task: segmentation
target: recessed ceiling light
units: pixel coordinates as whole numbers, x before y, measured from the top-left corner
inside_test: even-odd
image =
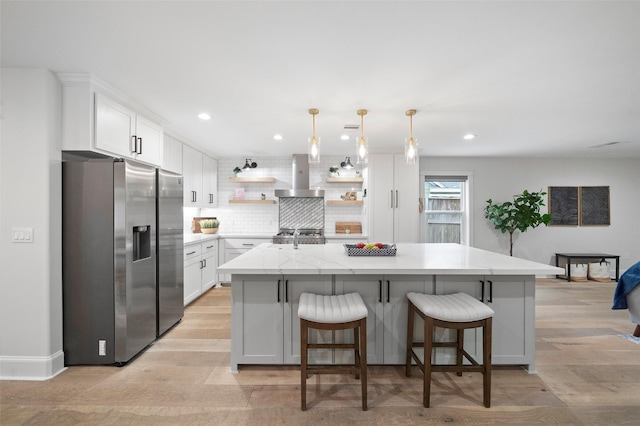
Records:
[[[274,140],[283,140],[283,136],[280,134],[275,134],[273,137]]]
[[[340,137],[341,140],[345,141],[350,139],[350,136],[346,134],[342,134]]]
[[[470,133],[463,135],[463,139],[467,140],[471,140],[475,138],[477,136],[474,134]]]
[[[211,118],[211,116],[209,114],[205,113],[200,113],[199,115],[198,113],[198,118],[199,118],[203,120],[210,120]]]

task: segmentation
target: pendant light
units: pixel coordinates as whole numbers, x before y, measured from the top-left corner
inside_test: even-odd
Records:
[[[407,164],[416,164],[416,159],[418,156],[418,145],[416,139],[413,138],[412,127],[412,117],[418,112],[414,109],[409,109],[411,110],[407,110],[405,114],[410,117],[410,133],[409,138],[405,138],[405,158]]]
[[[361,118],[361,124],[360,128],[361,130],[361,134],[357,141],[357,148],[356,155],[357,159],[356,164],[366,164],[368,160],[368,153],[367,140],[364,135],[364,115],[366,115],[368,111],[365,109],[360,109],[356,112]]]
[[[309,114],[312,115],[313,126],[312,137],[308,138],[308,162],[311,164],[319,163],[320,159],[319,146],[320,138],[316,137],[315,120],[315,116],[319,113],[318,109],[313,108],[308,110]]]

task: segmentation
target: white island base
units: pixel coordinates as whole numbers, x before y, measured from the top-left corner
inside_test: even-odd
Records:
[[[347,256],[341,244],[302,245],[296,250],[290,245],[262,244],[218,268],[221,273],[232,273],[231,372],[237,372],[240,365],[258,364],[279,365],[298,365],[300,361],[300,328],[297,313],[300,294],[306,292],[328,295],[359,292],[369,309],[367,324],[367,360],[370,365],[401,365],[405,363],[407,316],[407,292],[434,294],[467,293],[487,304],[494,310],[492,360],[493,365],[522,365],[531,373],[535,373],[535,276],[552,276],[563,272],[560,268],[455,244],[397,244],[397,255],[392,257],[364,256]],[[337,349],[311,351],[310,363],[353,363],[353,352]],[[352,340],[352,331],[338,332],[312,330],[309,341],[322,342],[331,341],[340,342]],[[481,329],[465,331],[465,350],[477,357],[482,357]],[[438,363],[455,363],[450,348],[439,348],[435,358]],[[436,339],[448,340],[450,331],[437,328]],[[415,337],[420,340],[422,323],[417,322]]]

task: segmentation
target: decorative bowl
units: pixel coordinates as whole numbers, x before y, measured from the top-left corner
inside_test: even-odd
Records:
[[[218,230],[218,228],[201,228],[201,232],[205,234],[215,234]]]

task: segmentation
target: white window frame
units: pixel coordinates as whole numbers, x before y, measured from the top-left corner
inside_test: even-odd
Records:
[[[420,192],[423,196],[425,192],[425,182],[427,177],[467,176],[467,180],[462,191],[461,207],[462,219],[460,236],[462,245],[469,246],[473,246],[472,218],[473,206],[473,171],[465,170],[466,171],[456,170],[420,170]],[[420,214],[420,242],[426,241],[426,226],[425,222],[426,200],[422,199],[423,210]]]

